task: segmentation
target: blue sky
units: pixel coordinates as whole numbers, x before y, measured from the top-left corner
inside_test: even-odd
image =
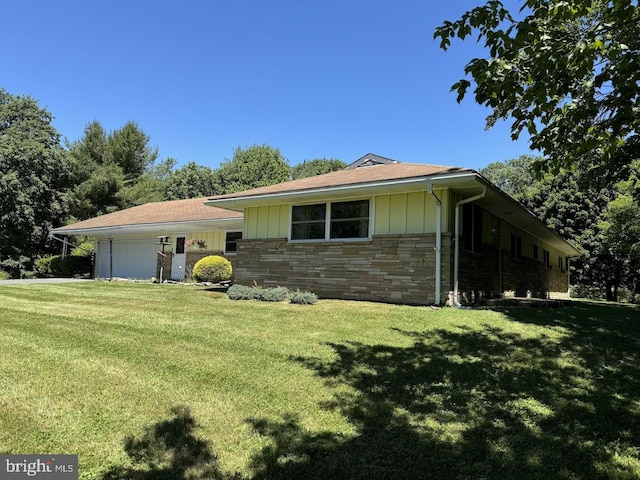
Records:
[[[504,121],[487,132],[484,128],[487,111],[469,97],[458,105],[449,86],[463,76],[464,65],[483,51],[471,40],[455,42],[447,53],[440,50],[432,31],[445,20],[455,20],[479,1],[373,0],[334,0],[312,1],[290,0],[22,0],[3,4],[0,40],[4,46],[0,62],[0,86],[12,94],[30,95],[55,116],[54,125],[69,141],[79,140],[87,123],[97,119],[109,132],[133,119],[151,138],[151,144],[158,147],[160,158],[175,157],[181,165],[191,161],[214,168],[233,155],[234,148],[266,144],[278,148],[292,165],[314,158],[337,158],[349,163],[369,152],[403,161],[481,168],[491,163],[530,153],[526,139],[513,142]],[[505,5],[515,7],[517,3],[508,0]]]

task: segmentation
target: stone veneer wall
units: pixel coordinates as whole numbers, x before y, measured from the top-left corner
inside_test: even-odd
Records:
[[[526,257],[515,259],[509,250],[500,250],[502,265],[499,267],[497,247],[484,244],[482,256],[462,251],[460,257],[460,285],[461,303],[470,303],[485,297],[490,298],[507,292],[517,297],[525,297],[529,295],[535,298],[563,298],[568,296],[568,274],[556,268],[546,269],[542,262]],[[497,284],[499,268],[501,268],[502,284]]]
[[[395,303],[422,305],[435,303],[435,234],[410,234],[406,235],[376,235],[369,241],[291,243],[284,239],[245,239],[238,241],[238,251],[235,270],[235,282],[244,285],[281,286],[311,290],[322,298],[331,298],[380,301]],[[449,235],[443,235],[442,258],[441,301],[445,301],[449,291],[451,269],[446,266],[451,264],[451,240]]]

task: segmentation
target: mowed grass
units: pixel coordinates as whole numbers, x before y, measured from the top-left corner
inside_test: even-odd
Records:
[[[573,306],[559,309],[510,308],[493,310],[432,309],[357,302],[322,301],[312,306],[229,301],[224,294],[193,287],[98,282],[83,284],[0,286],[0,453],[78,453],[81,479],[132,479],[410,478],[463,479],[640,479],[640,311],[634,307],[576,302]]]

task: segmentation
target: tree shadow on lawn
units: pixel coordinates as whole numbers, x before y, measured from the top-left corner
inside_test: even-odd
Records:
[[[126,438],[124,449],[132,462],[129,466],[114,466],[100,478],[103,480],[184,480],[211,479],[219,480],[237,478],[233,476],[227,476],[221,472],[217,459],[209,443],[196,437],[194,432],[198,424],[187,406],[176,406],[171,409],[171,418],[159,422],[146,428],[144,433],[138,438],[131,436]]]
[[[332,384],[349,386],[325,407],[338,410],[356,427],[356,434],[347,438],[331,432],[312,432],[304,429],[294,415],[277,422],[254,418],[251,423],[259,433],[271,437],[272,443],[253,458],[253,479],[320,478],[553,479],[640,478],[640,422],[639,311],[585,305],[550,312],[516,308],[503,312],[515,321],[543,325],[549,328],[536,334],[501,329],[488,324],[481,330],[455,328],[421,332],[400,331],[414,341],[409,348],[355,343],[330,344],[336,355],[333,361],[305,358],[296,359]]]
[[[221,472],[210,444],[194,436],[195,421],[186,407],[174,407],[172,418],[149,427],[139,439],[127,438],[125,449],[134,466],[112,468],[102,480],[199,479],[399,479],[635,479],[640,478],[640,365],[640,311],[606,306],[581,305],[553,311],[515,308],[502,311],[514,322],[514,328],[486,324],[480,329],[460,326],[422,332],[394,330],[412,340],[409,347],[344,342],[330,344],[335,353],[334,359],[294,358],[340,391],[323,407],[341,412],[356,429],[353,435],[308,430],[294,412],[277,421],[257,418],[248,420],[255,430],[269,439],[271,443],[252,457],[250,477]],[[517,329],[518,322],[541,326],[539,331]]]

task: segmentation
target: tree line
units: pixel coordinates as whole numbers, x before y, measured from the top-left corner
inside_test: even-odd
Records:
[[[235,149],[231,159],[225,159],[217,169],[190,162],[179,167],[176,159],[170,158],[159,160],[158,149],[150,144],[150,137],[133,121],[109,133],[98,121],[89,122],[80,140],[62,143],[62,137],[52,124],[53,116],[30,97],[11,94],[0,88],[0,276],[19,277],[32,276],[35,259],[59,249],[48,236],[52,228],[146,203],[209,196],[234,192],[342,169],[347,165],[338,159],[314,159],[292,166],[277,148],[266,145],[256,145]]]

